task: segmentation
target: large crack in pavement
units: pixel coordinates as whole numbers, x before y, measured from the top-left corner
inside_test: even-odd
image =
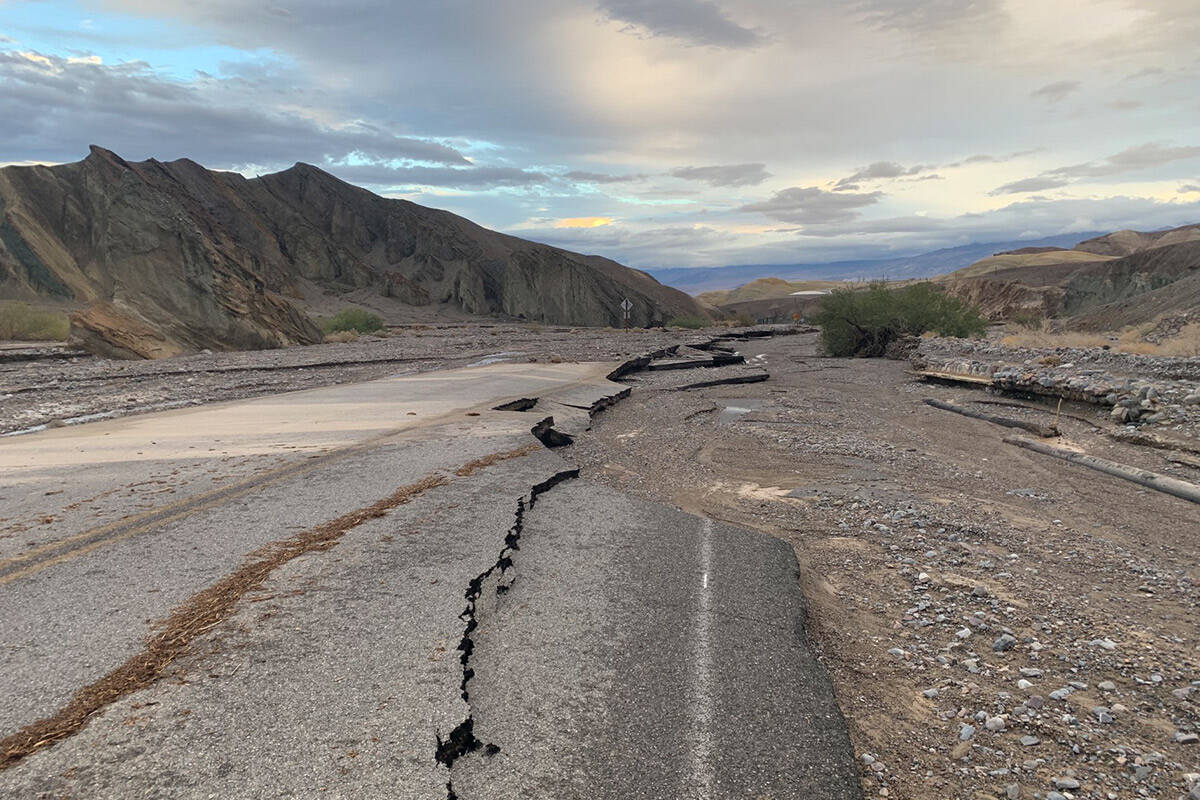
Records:
[[[240,567],[182,602],[168,617],[155,625],[143,648],[117,667],[81,689],[55,714],[35,721],[10,734],[0,737],[0,771],[6,770],[33,753],[52,746],[78,733],[91,719],[122,698],[153,685],[184,655],[196,640],[232,617],[246,595],[264,583],[279,567],[303,555],[333,549],[347,533],[367,521],[381,517],[430,490],[449,484],[453,477],[437,471],[400,488],[387,497],[287,538],[271,542],[249,553]],[[452,475],[464,479],[493,464],[529,455],[538,445],[527,445],[513,450],[493,453],[462,464]]]
[[[531,487],[529,495],[518,499],[514,522],[504,537],[504,543],[495,562],[469,582],[465,594],[467,605],[460,617],[464,622],[464,633],[457,648],[462,666],[461,696],[468,709],[467,717],[453,729],[444,740],[438,732],[435,759],[450,772],[447,782],[447,800],[459,800],[453,788],[452,768],[455,762],[464,755],[482,749],[490,756],[500,752],[499,745],[482,743],[474,734],[474,719],[470,704],[469,684],[475,675],[470,663],[474,648],[474,633],[479,625],[477,606],[487,580],[494,575],[500,581],[513,566],[514,555],[519,549],[526,513],[533,509],[539,497],[561,483],[579,477],[578,467],[559,471],[547,479]],[[510,584],[499,583],[496,587],[497,595],[508,591]]]

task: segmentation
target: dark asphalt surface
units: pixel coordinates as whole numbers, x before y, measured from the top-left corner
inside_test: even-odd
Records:
[[[861,797],[847,734],[826,674],[808,649],[803,630],[804,607],[791,548],[775,539],[632,498],[583,479],[561,485],[541,499],[528,517],[506,593],[487,592],[471,664],[477,673],[469,688],[478,739],[501,749],[492,756],[481,750],[454,765],[454,789],[463,798],[796,798],[830,800]]]

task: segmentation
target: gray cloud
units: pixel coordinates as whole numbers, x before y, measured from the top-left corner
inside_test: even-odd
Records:
[[[1044,100],[1048,103],[1055,104],[1062,101],[1082,87],[1081,81],[1064,80],[1045,85],[1030,93],[1031,97]]]
[[[1196,184],[1186,184],[1181,186],[1178,190],[1179,193],[1196,193],[1200,192],[1200,183]]]
[[[1200,146],[1173,147],[1160,143],[1148,143],[1143,145],[1132,147],[1099,161],[1062,167],[1051,170],[1045,174],[1076,178],[1081,177],[1106,177],[1158,167],[1177,161],[1200,158]]]
[[[57,56],[27,55],[0,49],[0,138],[7,148],[22,152],[26,157],[51,161],[75,160],[86,154],[88,143],[97,142],[130,158],[186,155],[200,161],[219,164],[272,163],[302,161],[325,163],[364,153],[378,160],[400,159],[443,164],[470,164],[460,151],[439,142],[397,135],[377,124],[355,122],[333,127],[293,111],[274,110],[253,104],[240,81],[203,80],[189,84],[163,79],[142,62],[107,65],[75,62]]]
[[[887,249],[912,252],[937,249],[973,242],[1032,239],[1078,231],[1115,230],[1129,226],[1134,219],[1139,230],[1154,230],[1187,224],[1200,218],[1200,203],[1161,202],[1148,198],[1119,196],[1105,199],[1031,199],[1015,202],[995,210],[944,217],[910,216],[871,220],[855,219],[806,226],[795,232],[803,238],[841,239],[858,244],[853,257],[866,257],[873,251],[878,252],[880,241]]]
[[[653,36],[664,36],[683,40],[693,44],[729,48],[746,48],[758,46],[764,42],[764,37],[756,31],[738,24],[729,18],[718,5],[710,0],[600,0],[599,7],[610,18],[628,24]]]
[[[755,185],[760,184],[771,176],[762,163],[750,163],[748,164],[718,165],[699,167],[683,167],[672,170],[669,174],[674,177],[686,180],[703,182],[715,187],[731,187]]]
[[[1144,106],[1144,101],[1129,99],[1121,99],[1105,103],[1106,107],[1116,110],[1121,111],[1135,110]]]
[[[957,168],[967,165],[983,163],[1006,163],[1013,160],[1036,153],[1044,149],[1039,147],[1010,153],[1005,155],[995,156],[988,154],[979,154],[973,155],[954,163],[948,164],[946,168]]]
[[[882,28],[893,28],[916,33],[928,33],[969,23],[981,23],[989,20],[993,27],[1003,24],[1006,18],[1002,0],[859,0],[851,4],[851,9],[869,23]]]
[[[1128,75],[1122,80],[1131,81],[1164,74],[1165,70],[1160,67],[1147,67]]]
[[[804,225],[850,221],[857,218],[860,213],[859,209],[875,204],[884,195],[880,192],[863,193],[831,192],[815,187],[792,187],[777,192],[768,200],[742,206],[739,210],[745,212],[760,212],[772,218],[785,222]]]
[[[394,167],[385,164],[373,165],[335,165],[326,164],[321,167],[349,182],[391,187],[408,186],[423,186],[472,189],[525,186],[550,182],[549,176],[539,172],[504,166],[483,166],[464,168],[416,166]]]
[[[733,245],[738,237],[705,225],[667,225],[643,229],[634,229],[619,224],[590,228],[558,228],[526,229],[519,232],[522,237],[583,253],[601,253],[627,264],[640,265],[661,264],[664,254],[671,254],[668,258],[703,258],[705,254],[720,247]]]
[[[1041,191],[1067,186],[1071,182],[1065,178],[1046,175],[1023,179],[1005,184],[988,193],[993,196]]]
[[[859,184],[866,181],[896,178],[915,175],[933,168],[925,165],[918,165],[907,168],[894,162],[876,162],[868,166],[860,169],[848,176],[839,180],[835,185],[836,190],[856,190]]]
[[[1149,143],[1132,147],[1101,160],[1061,167],[1046,171],[1037,176],[1005,184],[990,192],[992,196],[1038,191],[1066,186],[1074,179],[1105,178],[1162,167],[1175,162],[1200,158],[1200,146],[1189,146],[1175,147],[1160,143]]]
[[[644,174],[625,174],[617,175],[577,170],[565,173],[564,177],[570,180],[583,183],[602,184],[611,184],[644,181],[648,176]]]

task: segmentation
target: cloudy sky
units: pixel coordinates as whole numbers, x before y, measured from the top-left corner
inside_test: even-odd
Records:
[[[377,192],[451,210],[489,227],[645,267],[783,263],[904,254],[959,244],[1128,227],[1147,229],[1200,221],[1200,2],[1185,0],[386,0],[0,0],[0,163],[75,161],[95,142],[131,159],[191,157],[207,166],[255,175],[307,161]]]

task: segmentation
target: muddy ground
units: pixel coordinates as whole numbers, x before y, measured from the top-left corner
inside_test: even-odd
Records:
[[[1182,798],[1200,778],[1200,671],[1200,506],[1004,443],[1015,431],[925,406],[923,398],[939,398],[1034,421],[1053,422],[1053,406],[1020,409],[981,403],[1012,402],[977,390],[930,385],[913,380],[906,362],[817,358],[815,336],[793,336],[738,345],[750,360],[771,372],[770,382],[675,392],[682,376],[654,372],[633,376],[633,397],[597,418],[593,431],[572,448],[584,471],[622,489],[787,539],[797,550],[809,606],[810,632],[831,671],[842,708],[849,719],[868,798]],[[1104,410],[1065,408],[1083,419],[1060,419],[1066,440],[1107,458],[1196,481],[1200,470],[1168,462],[1168,453],[1110,441]]]

